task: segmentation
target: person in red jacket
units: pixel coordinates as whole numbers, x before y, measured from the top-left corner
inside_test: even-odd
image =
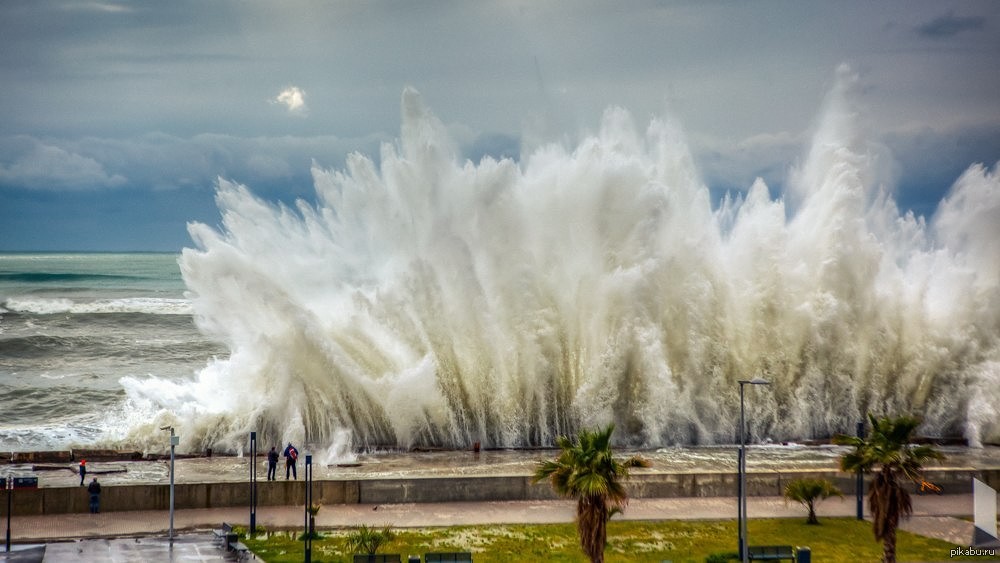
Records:
[[[286,480],[288,480],[290,472],[295,480],[297,480],[296,463],[298,452],[296,448],[289,442],[288,445],[285,449],[283,454],[286,460]]]

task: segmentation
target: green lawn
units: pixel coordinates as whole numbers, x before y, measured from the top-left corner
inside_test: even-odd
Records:
[[[530,561],[585,562],[577,542],[574,523],[549,525],[507,525],[459,526],[439,528],[397,529],[397,538],[379,552],[400,553],[404,562],[410,554],[416,555],[434,551],[472,551],[476,563]],[[609,525],[606,559],[608,563],[630,561],[704,562],[708,555],[719,552],[734,552],[737,534],[735,521],[612,521]],[[750,545],[780,545],[809,546],[815,563],[849,563],[876,562],[880,560],[881,546],[873,540],[870,523],[846,518],[823,518],[819,526],[806,525],[803,519],[757,519],[749,521]],[[244,541],[252,550],[269,563],[298,563],[303,561],[303,543],[295,539],[296,533],[278,532]],[[900,562],[976,560],[974,558],[950,558],[953,545],[900,531],[897,554]],[[312,560],[316,562],[351,562],[353,557],[345,551],[345,538],[350,530],[324,530],[322,539],[314,541]]]

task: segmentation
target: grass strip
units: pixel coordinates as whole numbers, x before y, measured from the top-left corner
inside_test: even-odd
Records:
[[[408,555],[422,555],[427,552],[470,551],[477,563],[543,560],[554,562],[586,562],[578,543],[574,524],[556,524],[534,525],[512,524],[423,528],[398,528],[396,538],[382,549],[381,553],[400,553],[404,562]],[[736,551],[736,521],[672,521],[611,521],[608,529],[607,562],[644,561],[703,562],[712,554]],[[848,518],[821,518],[821,525],[806,525],[803,519],[753,519],[747,525],[751,545],[786,545],[811,547],[812,561],[820,563],[849,563],[878,562],[881,558],[881,545],[873,539],[870,523]],[[270,532],[244,541],[252,551],[269,563],[298,563],[304,560],[304,545],[298,538],[301,531]],[[996,560],[988,557],[949,557],[954,544],[899,531],[897,557],[900,562]],[[323,530],[321,539],[313,541],[312,561],[319,563],[352,562],[352,554],[346,551],[346,539],[351,529]]]

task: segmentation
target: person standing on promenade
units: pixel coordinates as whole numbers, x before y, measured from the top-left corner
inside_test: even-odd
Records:
[[[268,463],[267,478],[268,481],[276,480],[276,468],[278,460],[278,452],[277,454],[276,449],[273,445],[268,454],[267,459]]]
[[[90,513],[99,513],[99,507],[101,488],[96,477],[94,477],[88,488],[88,492],[90,495]]]
[[[297,481],[296,462],[298,453],[296,448],[289,442],[287,447],[285,449],[283,454],[286,460],[286,481],[289,477],[289,472]]]
[[[83,486],[86,474],[86,461],[87,460],[83,459],[80,461],[79,468],[80,482],[80,486]]]

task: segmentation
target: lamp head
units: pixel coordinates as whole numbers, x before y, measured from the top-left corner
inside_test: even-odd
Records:
[[[742,385],[742,384],[763,385],[767,385],[771,384],[771,382],[758,376],[752,379],[748,380],[739,380],[738,383]]]

